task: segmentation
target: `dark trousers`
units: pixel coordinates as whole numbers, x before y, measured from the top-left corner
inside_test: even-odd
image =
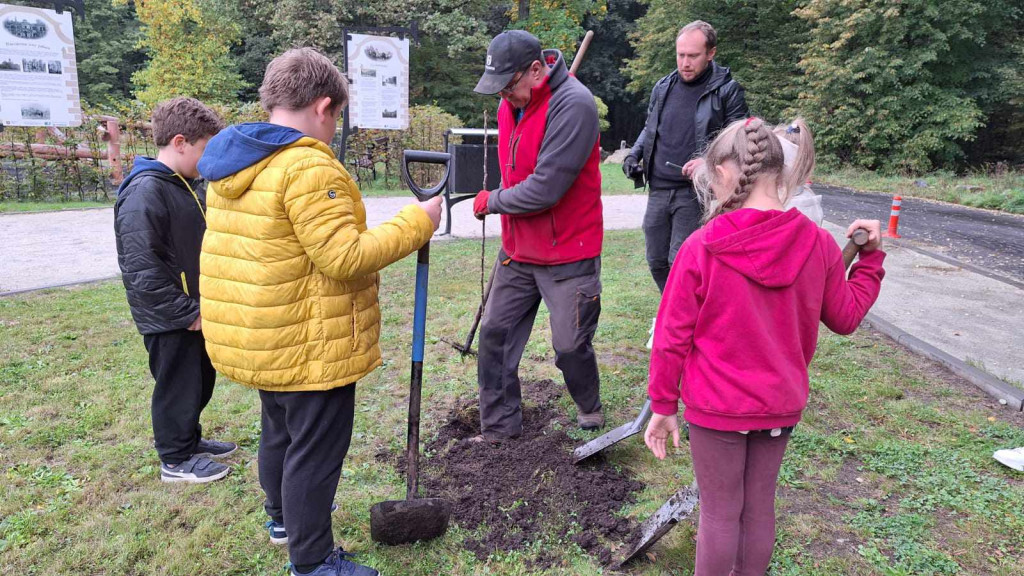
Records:
[[[331,506],[335,498],[343,462],[350,444],[354,415],[355,383],[326,391],[296,392],[276,392],[260,391],[262,410],[262,428],[258,457],[259,481],[266,495],[265,510],[274,521],[284,524],[288,536],[290,560],[296,565],[316,564],[324,560],[335,548],[331,520]]]
[[[646,247],[646,258],[653,278],[661,292],[663,292],[673,262],[683,242],[701,226],[702,209],[695,192],[691,186],[668,190],[650,190],[643,225]]]
[[[205,343],[202,333],[198,331],[179,330],[160,334],[144,335],[144,343],[149,355],[151,373],[156,381],[151,404],[151,413],[156,449],[162,462],[175,465],[190,458],[193,454],[202,434],[200,415],[213,395],[216,374],[205,348]]]
[[[515,437],[522,433],[521,388],[518,370],[522,355],[530,336],[537,311],[542,299],[550,313],[552,344],[556,354],[556,366],[561,370],[570,394],[581,412],[591,413],[601,409],[598,367],[592,343],[600,315],[600,258],[558,266],[540,266],[511,261],[502,252],[498,257],[502,261],[496,268],[480,331],[478,366],[478,381],[480,393],[481,430],[489,438]]]

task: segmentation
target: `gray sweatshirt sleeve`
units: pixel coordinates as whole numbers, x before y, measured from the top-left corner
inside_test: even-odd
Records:
[[[498,214],[525,214],[543,211],[557,204],[575,181],[593,151],[599,132],[597,107],[592,94],[575,79],[569,79],[552,96],[549,106],[546,127],[534,173],[515,186],[496,190],[491,193],[488,203],[488,212]]]

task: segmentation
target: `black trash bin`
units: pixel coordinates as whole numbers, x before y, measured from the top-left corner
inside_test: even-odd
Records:
[[[459,202],[473,198],[481,189],[483,182],[484,142],[485,129],[469,128],[454,128],[446,131],[444,137],[446,150],[451,156],[451,172],[447,187],[444,192],[446,219],[444,234],[451,234],[452,219],[451,208]],[[487,190],[494,190],[500,186],[501,178],[497,144],[497,130],[492,128],[487,130]],[[451,136],[459,137],[462,143],[456,144],[451,142]]]

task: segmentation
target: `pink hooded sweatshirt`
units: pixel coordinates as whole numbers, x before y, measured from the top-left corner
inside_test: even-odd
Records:
[[[650,367],[649,392],[654,412],[664,415],[676,414],[680,397],[685,407],[684,419],[699,426],[722,431],[762,430],[797,425],[808,399],[808,368],[816,348],[819,320],[837,334],[853,333],[879,295],[885,254],[880,250],[861,254],[847,280],[839,246],[833,237],[795,209],[784,212],[742,209],[716,217],[688,238],[679,251],[666,285],[657,319]]]

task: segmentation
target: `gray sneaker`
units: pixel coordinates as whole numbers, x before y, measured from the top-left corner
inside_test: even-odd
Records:
[[[603,409],[599,409],[598,411],[588,414],[581,411],[578,412],[578,424],[581,429],[586,430],[596,430],[601,428],[605,425],[605,420],[603,414]]]
[[[194,456],[204,457],[208,458],[217,459],[223,458],[235,452],[238,448],[237,444],[229,442],[223,442],[201,438],[195,449]]]
[[[230,471],[229,467],[204,457],[196,455],[185,461],[173,466],[165,463],[161,464],[161,482],[207,483],[224,478]]]

